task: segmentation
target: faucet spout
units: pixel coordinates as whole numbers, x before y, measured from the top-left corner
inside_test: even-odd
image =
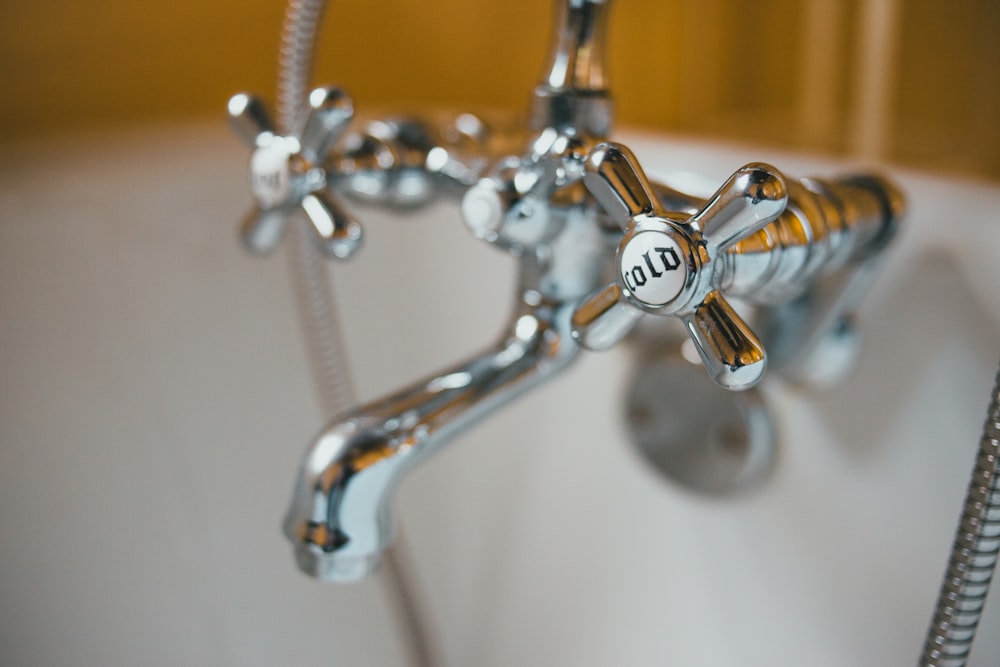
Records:
[[[515,397],[565,368],[580,351],[570,336],[570,315],[575,299],[547,300],[533,287],[537,258],[523,258],[520,294],[510,326],[495,345],[467,360],[393,394],[340,416],[314,440],[304,458],[289,511],[284,522],[284,531],[294,545],[297,563],[304,572],[323,580],[348,582],[364,578],[377,567],[381,553],[391,540],[393,531],[391,499],[403,475],[456,434]]]

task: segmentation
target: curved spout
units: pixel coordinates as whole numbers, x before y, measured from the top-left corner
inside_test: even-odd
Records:
[[[512,323],[497,344],[480,354],[383,399],[364,406],[338,418],[317,437],[306,454],[284,524],[285,533],[294,544],[299,567],[308,574],[330,581],[355,581],[371,573],[392,536],[391,497],[403,474],[455,435],[501,405],[563,369],[580,350],[570,337],[569,317],[573,301],[545,302],[534,289],[523,287]]]

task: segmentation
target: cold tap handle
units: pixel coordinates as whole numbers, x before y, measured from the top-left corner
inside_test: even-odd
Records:
[[[766,354],[759,340],[720,291],[725,263],[720,260],[729,248],[763,228],[783,212],[788,200],[783,177],[770,165],[749,164],[736,171],[695,215],[688,217],[671,217],[656,200],[653,188],[632,152],[625,146],[607,143],[598,145],[587,158],[585,182],[589,190],[612,218],[623,224],[625,231],[617,252],[615,281],[579,304],[572,318],[574,340],[587,349],[606,349],[625,336],[644,313],[681,318],[711,377],[727,389],[745,389],[759,382],[766,367]]]

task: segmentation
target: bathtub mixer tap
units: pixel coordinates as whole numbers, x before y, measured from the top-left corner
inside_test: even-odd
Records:
[[[276,135],[256,98],[238,94],[229,104],[233,124],[253,148],[250,183],[259,207],[242,227],[246,244],[255,251],[273,249],[289,216],[304,213],[324,250],[337,259],[353,255],[360,245],[361,227],[340,202],[341,195],[384,206],[415,206],[442,193],[461,194],[460,214],[473,235],[515,257],[519,268],[512,318],[495,343],[483,352],[387,396],[337,416],[314,440],[303,461],[284,526],[302,570],[321,579],[352,582],[371,573],[392,535],[391,497],[405,473],[450,439],[512,399],[565,369],[584,349],[605,350],[623,339],[645,315],[678,320],[691,338],[710,376],[725,389],[747,389],[760,381],[767,366],[794,380],[815,376],[800,369],[825,365],[825,348],[843,334],[903,211],[902,197],[892,184],[878,176],[860,175],[834,180],[788,179],[770,165],[755,163],[739,168],[709,199],[693,196],[648,178],[630,148],[611,141],[612,105],[603,62],[608,1],[558,0],[553,51],[541,85],[535,88],[527,125],[497,138],[481,121],[467,114],[440,124],[418,119],[378,120],[348,132],[353,110],[347,95],[335,88],[318,88],[309,97],[311,113],[298,137]],[[746,318],[730,303],[733,297],[746,304]]]

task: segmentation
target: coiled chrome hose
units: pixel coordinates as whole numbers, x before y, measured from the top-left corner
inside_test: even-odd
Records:
[[[323,411],[331,416],[356,403],[354,386],[350,375],[334,297],[324,259],[301,220],[289,225],[292,276],[307,349],[317,385]],[[280,47],[278,81],[278,120],[280,131],[286,135],[297,134],[303,121],[317,34],[327,0],[289,0],[284,18]],[[431,640],[418,605],[402,551],[401,537],[397,536],[396,542],[383,556],[384,581],[399,623],[407,656],[414,667],[432,667],[435,663]]]
[[[920,661],[920,667],[959,667],[966,664],[985,603],[1000,549],[1000,371],[998,371],[976,461],[944,580],[939,595]]]

